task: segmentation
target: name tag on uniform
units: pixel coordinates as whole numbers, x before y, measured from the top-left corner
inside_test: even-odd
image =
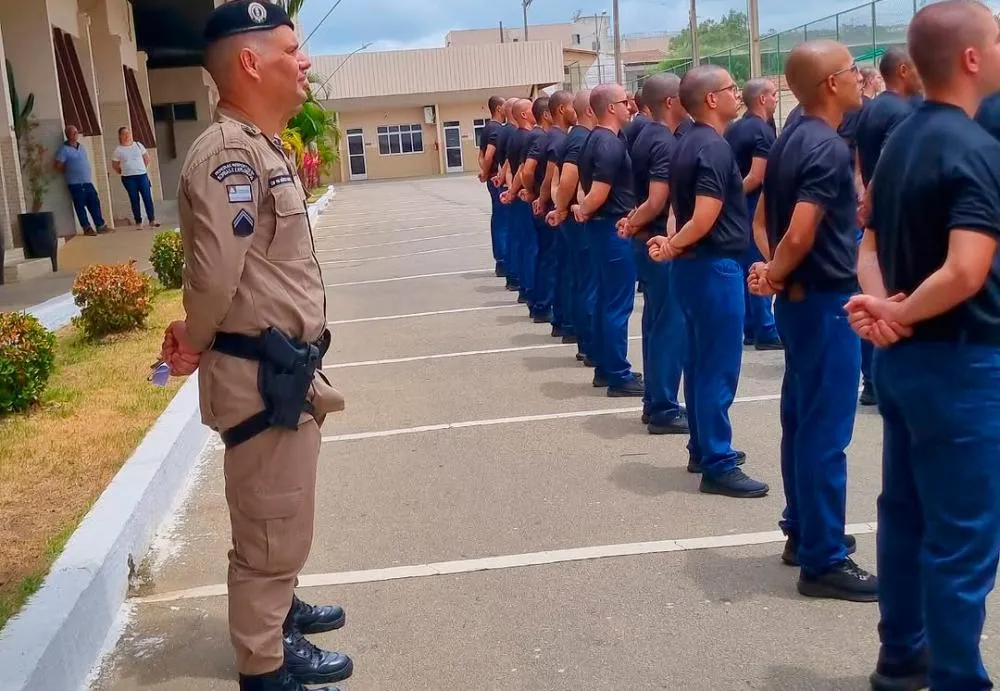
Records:
[[[229,203],[243,203],[252,202],[253,200],[252,185],[227,185],[228,197]]]
[[[268,184],[270,189],[280,185],[289,184],[293,184],[293,177],[290,175],[284,174],[286,175],[281,175],[270,178]]]

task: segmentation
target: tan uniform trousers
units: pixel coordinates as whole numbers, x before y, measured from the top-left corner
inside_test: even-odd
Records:
[[[228,593],[230,636],[236,652],[238,671],[243,674],[264,674],[275,670],[283,664],[282,626],[290,608],[297,577],[309,554],[313,535],[317,466],[321,437],[319,425],[311,418],[294,431],[272,428],[225,453],[224,466],[227,498],[231,520],[233,548],[229,553]]]

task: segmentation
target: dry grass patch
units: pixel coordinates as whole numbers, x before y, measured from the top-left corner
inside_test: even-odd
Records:
[[[166,324],[183,316],[180,290],[159,293],[145,329],[91,343],[84,341],[72,326],[58,332],[55,369],[42,403],[28,414],[0,418],[0,622],[0,628],[38,587],[75,527],[126,460],[176,392],[182,382],[173,380],[163,389],[146,382],[150,366],[157,358]]]

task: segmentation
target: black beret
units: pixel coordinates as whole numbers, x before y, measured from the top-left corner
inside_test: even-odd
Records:
[[[230,36],[253,31],[272,30],[284,25],[294,29],[294,25],[286,12],[281,6],[265,0],[237,0],[221,5],[214,10],[207,21],[204,33],[206,44],[210,45],[219,40]]]

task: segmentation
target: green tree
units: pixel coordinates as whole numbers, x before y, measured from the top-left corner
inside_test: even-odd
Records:
[[[294,19],[299,13],[305,3],[305,0],[279,0],[278,4],[283,7],[291,18]]]
[[[747,45],[749,41],[749,27],[747,14],[735,10],[731,10],[719,20],[709,19],[702,21],[698,26],[699,52],[701,57],[734,47]],[[670,41],[669,52],[671,58],[691,58],[692,52],[690,30],[686,28]]]

